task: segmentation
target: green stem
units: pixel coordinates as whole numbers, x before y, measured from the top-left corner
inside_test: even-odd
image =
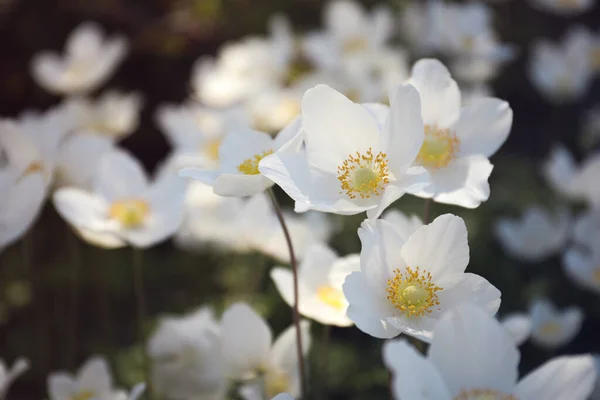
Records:
[[[299,366],[300,388],[300,398],[305,400],[306,392],[305,370],[302,346],[302,338],[300,320],[300,316],[298,308],[299,300],[298,277],[298,268],[294,250],[290,235],[280,206],[272,189],[268,189],[267,191],[270,197],[273,207],[283,231],[287,244],[290,256],[290,262],[292,267],[293,279],[294,304],[293,305],[293,322],[296,330],[297,354]]]
[[[151,383],[150,362],[146,349],[146,338],[144,326],[147,313],[146,302],[144,291],[143,272],[143,250],[133,247],[133,279],[134,291],[136,299],[137,315],[138,334],[141,345],[141,349],[143,364],[144,376],[146,387],[147,398],[151,400],[153,399],[153,395]]]

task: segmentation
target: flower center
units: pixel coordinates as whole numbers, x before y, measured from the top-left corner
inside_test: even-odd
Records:
[[[207,141],[204,145],[204,152],[209,159],[213,161],[218,161],[219,157],[219,148],[222,142],[221,138],[214,138],[216,139],[211,139]]]
[[[554,321],[544,322],[540,327],[540,332],[544,334],[545,335],[553,336],[559,334],[562,330],[562,326],[558,323]]]
[[[440,304],[437,293],[443,289],[431,282],[432,277],[430,273],[417,267],[414,270],[407,266],[405,270],[396,269],[394,272],[395,276],[387,281],[387,299],[391,301],[395,308],[401,311],[408,317],[415,316],[423,316],[432,312],[432,308]]]
[[[268,398],[272,398],[281,393],[288,392],[290,389],[290,377],[286,373],[274,370],[270,370],[266,372],[264,378],[265,390]]]
[[[593,278],[593,281],[599,284],[600,284],[600,265],[596,267],[596,268],[592,274]]]
[[[578,6],[580,2],[579,0],[558,0],[558,4],[560,7],[569,8],[574,8]]]
[[[69,400],[90,400],[94,398],[95,398],[96,394],[91,391],[86,390],[75,393]]]
[[[265,157],[273,153],[273,150],[270,149],[257,154],[238,165],[237,168],[240,173],[248,175],[256,175],[260,174],[258,167],[259,162]]]
[[[21,178],[37,173],[44,173],[44,167],[41,162],[37,161],[35,161],[28,165],[26,169],[22,172]]]
[[[468,391],[463,390],[452,400],[518,400],[518,398],[513,395],[504,394],[496,390],[490,389],[473,389]]]
[[[474,49],[475,42],[475,38],[473,36],[469,35],[468,35],[464,37],[462,41],[463,47],[465,51],[470,52]]]
[[[598,45],[593,48],[590,55],[592,67],[597,70],[598,69],[600,69],[600,45]]]
[[[317,296],[319,300],[331,307],[335,309],[340,311],[345,309],[347,305],[346,299],[341,290],[334,288],[330,286],[322,286],[317,289]]]
[[[343,161],[342,165],[338,167],[338,180],[340,181],[342,190],[352,199],[359,195],[362,199],[369,198],[373,195],[379,196],[389,182],[389,176],[387,154],[380,152],[375,156],[370,148],[364,155],[356,151],[356,155],[349,155],[349,158]]]
[[[348,54],[349,54],[361,51],[367,49],[368,45],[368,41],[364,38],[358,37],[357,38],[353,38],[348,40],[344,42],[343,47],[343,53]]]
[[[126,228],[135,228],[142,224],[150,210],[150,206],[146,201],[138,199],[130,199],[126,200],[118,201],[112,204],[109,210],[109,214],[110,218],[117,220]]]
[[[447,166],[452,159],[454,158],[460,147],[460,141],[450,129],[439,129],[435,126],[425,125],[425,135],[423,143],[417,157],[420,164],[425,167],[435,169],[441,168]]]

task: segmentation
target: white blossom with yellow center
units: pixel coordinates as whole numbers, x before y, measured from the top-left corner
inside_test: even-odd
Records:
[[[359,255],[351,255],[344,257],[339,257],[333,250],[322,244],[315,244],[308,249],[299,267],[299,313],[324,325],[349,326],[353,323],[346,315],[348,304],[342,290],[343,283],[347,275],[360,269]],[[284,300],[290,307],[294,304],[292,271],[288,268],[276,267],[270,273],[277,289]]]
[[[100,26],[91,22],[84,22],[75,29],[67,39],[64,55],[48,52],[43,52],[35,56],[32,65],[32,74],[38,84],[50,92],[57,94],[81,94],[92,90],[98,87],[109,77],[126,54],[127,48],[127,41],[121,36],[105,38]]]
[[[388,221],[380,219],[375,221],[365,220],[358,232],[362,246],[359,272],[353,272],[345,280],[343,291],[349,303],[347,314],[357,327],[367,334],[380,338],[392,338],[402,333],[430,342],[435,324],[444,312],[463,302],[481,305],[491,316],[497,311],[500,303],[500,292],[482,277],[464,272],[469,260],[469,251],[466,228],[462,219],[448,213],[435,219],[431,224],[420,227],[405,240],[401,229]]]
[[[488,180],[493,167],[487,158],[495,153],[508,137],[512,123],[512,111],[507,102],[493,98],[476,99],[461,108],[461,94],[456,83],[445,66],[437,60],[423,58],[414,65],[410,82],[419,91],[421,102],[421,110],[424,126],[424,139],[414,165],[423,166],[429,173],[429,185],[417,194],[419,197],[432,198],[437,202],[452,204],[473,209],[488,199],[490,190]]]
[[[407,192],[417,192],[425,186],[427,181],[425,168],[418,166],[412,166],[422,145],[424,130],[420,116],[418,94],[412,85],[400,85],[392,91],[389,108],[381,104],[357,104],[330,87],[323,85],[318,85],[306,92],[302,100],[302,132],[294,138],[295,142],[264,158],[259,164],[259,170],[267,177],[273,180],[295,200],[295,209],[299,213],[310,209],[346,215],[367,211],[368,218],[376,218],[390,204]]]
[[[276,151],[293,138],[300,131],[300,119],[297,118],[288,125],[274,138],[265,133],[252,130],[246,127],[231,128],[224,137],[219,148],[219,163],[217,168],[213,170],[186,167],[179,172],[180,176],[200,181],[213,187],[214,193],[223,196],[230,196],[237,197],[250,196],[264,191],[275,183],[261,174],[258,167],[259,163],[262,159]]]
[[[405,340],[386,341],[383,350],[383,359],[393,378],[390,387],[394,398],[400,400],[539,400],[544,399],[567,400],[587,400],[593,388],[596,374],[593,357],[587,355],[555,358],[531,372],[519,381],[518,374],[519,352],[513,338],[506,332],[503,326],[484,310],[474,304],[463,303],[445,313],[435,327],[432,342],[425,357]]]
[[[288,328],[273,342],[271,330],[264,319],[245,303],[235,303],[228,308],[223,315],[221,322],[221,348],[224,359],[226,373],[229,378],[242,381],[242,386],[251,386],[256,379],[262,379],[264,386],[271,396],[284,392],[288,392],[295,397],[299,396],[300,385],[297,367],[298,363],[296,347],[296,333],[294,325]],[[309,352],[311,341],[308,321],[301,321],[301,329],[302,341],[304,356]]]
[[[558,310],[546,299],[542,298],[536,300],[531,306],[529,312],[532,321],[531,340],[534,344],[548,350],[556,349],[567,344],[573,340],[580,332],[584,316],[583,312],[580,308],[573,306],[562,310]]]
[[[122,247],[129,244],[135,247],[146,248],[162,241],[175,233],[183,219],[183,199],[185,192],[184,182],[177,177],[174,171],[170,171],[166,168],[161,169],[153,183],[149,181],[140,163],[127,153],[120,150],[114,150],[103,155],[98,163],[98,167],[93,178],[93,190],[88,190],[71,187],[62,188],[56,191],[53,197],[54,203],[58,211],[73,227],[82,238],[95,245],[108,248]]]

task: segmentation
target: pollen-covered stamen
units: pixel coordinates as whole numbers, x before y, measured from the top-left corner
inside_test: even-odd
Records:
[[[540,332],[546,335],[553,336],[559,334],[562,330],[562,325],[557,322],[553,321],[549,321],[544,323],[539,327]]]
[[[423,316],[432,312],[432,309],[440,304],[437,293],[443,289],[434,284],[430,273],[417,267],[413,270],[412,268],[407,266],[404,271],[397,269],[394,272],[395,276],[387,281],[387,299],[391,301],[395,308],[401,311],[408,317],[415,316]]]
[[[139,199],[128,199],[114,202],[109,209],[109,217],[118,221],[126,228],[134,228],[139,226],[143,223],[150,211],[150,206],[146,201]]]
[[[347,305],[347,301],[342,291],[338,289],[334,288],[330,286],[320,286],[317,290],[317,296],[319,300],[331,307],[337,310],[344,310]]]
[[[424,140],[417,157],[418,162],[423,166],[427,168],[437,169],[447,166],[451,160],[455,157],[459,150],[460,146],[460,140],[456,136],[454,132],[449,129],[440,129],[435,126],[424,125]]]
[[[518,398],[513,395],[509,395],[505,394],[493,389],[472,389],[470,390],[463,390],[452,400],[518,400]]]
[[[343,45],[343,53],[348,54],[359,52],[364,50],[368,48],[369,44],[366,38],[357,37],[345,41]]]
[[[261,160],[268,155],[272,154],[273,150],[269,149],[253,156],[253,157],[246,160],[237,166],[237,169],[240,173],[248,175],[257,175],[261,173],[258,169],[258,165]]]
[[[214,161],[218,161],[219,157],[219,148],[221,144],[222,140],[221,138],[215,138],[213,139],[207,140],[204,144],[203,149],[204,154],[211,160]]]
[[[86,390],[75,393],[69,400],[91,400],[95,398],[96,394],[91,391]]]
[[[281,393],[284,393],[290,391],[291,381],[289,376],[285,372],[274,370],[269,370],[265,372],[264,379],[264,387],[268,398],[272,398]]]
[[[358,152],[354,155],[351,154],[338,168],[338,180],[340,181],[342,190],[349,198],[353,199],[359,196],[364,199],[373,196],[379,196],[383,191],[389,182],[389,174],[387,156],[383,151],[375,155],[370,147],[364,154]]]

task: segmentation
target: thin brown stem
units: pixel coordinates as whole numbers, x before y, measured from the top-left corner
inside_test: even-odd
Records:
[[[431,221],[431,213],[432,209],[433,201],[432,199],[425,199],[424,204],[423,223],[428,225]]]
[[[306,392],[305,370],[302,346],[302,338],[300,322],[300,316],[298,308],[299,301],[298,278],[298,268],[294,250],[290,235],[280,206],[272,189],[268,189],[267,191],[272,202],[273,207],[283,231],[287,244],[290,256],[290,262],[292,267],[293,277],[293,290],[294,294],[293,317],[293,321],[296,330],[297,352],[299,366],[300,384],[301,393],[300,398],[305,398]]]
[[[147,313],[143,276],[143,250],[133,247],[133,279],[134,291],[136,299],[138,333],[141,344],[141,350],[147,398],[152,400],[153,396],[151,383],[150,362],[146,349],[146,338],[144,326]]]

